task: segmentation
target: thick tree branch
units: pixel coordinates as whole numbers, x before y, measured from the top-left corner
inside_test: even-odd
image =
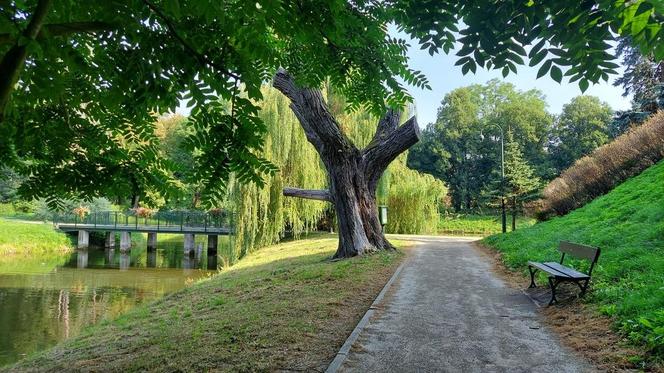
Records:
[[[92,33],[116,30],[119,26],[104,22],[94,22],[73,22],[67,23],[47,24],[42,26],[40,32],[35,38],[39,40],[45,38],[46,36],[51,37],[66,36],[79,33]],[[0,45],[8,44],[12,44],[16,42],[16,38],[8,33],[0,34]]]
[[[375,142],[373,142],[366,148],[362,151],[362,160],[367,178],[369,188],[374,190],[380,177],[391,162],[399,155],[419,141],[420,132],[415,116],[411,118],[395,130]]]
[[[331,155],[340,152],[348,152],[356,149],[352,143],[342,132],[338,124],[333,116],[329,111],[320,91],[316,89],[301,88],[297,86],[293,78],[283,69],[279,69],[273,80],[273,86],[291,100],[291,108],[301,124],[309,141],[314,145],[319,153]]]
[[[27,54],[28,43],[19,44],[15,43],[5,54],[0,62],[0,124],[4,119],[4,113],[11,94],[26,60]],[[50,8],[52,0],[39,0],[36,8],[27,27],[21,35],[30,41],[34,41],[39,34],[42,26]]]
[[[332,202],[331,196],[329,190],[313,190],[301,189],[297,188],[285,187],[283,191],[284,196],[295,197],[314,200],[318,200],[323,201]]]
[[[397,129],[401,115],[400,111],[390,109],[385,115],[379,122],[375,133],[368,147],[383,140],[384,138]]]

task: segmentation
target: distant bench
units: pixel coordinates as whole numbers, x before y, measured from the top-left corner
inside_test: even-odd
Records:
[[[529,288],[535,288],[535,274],[540,270],[550,275],[548,279],[552,294],[549,306],[559,301],[556,298],[556,289],[558,285],[564,282],[572,282],[578,285],[581,291],[579,296],[583,296],[586,293],[594,266],[598,260],[600,253],[599,248],[562,241],[560,241],[559,250],[562,254],[559,262],[548,262],[542,263],[529,261],[528,266],[531,277],[531,283]],[[572,268],[563,265],[566,254],[576,258],[589,260],[591,263],[587,274],[578,271]]]

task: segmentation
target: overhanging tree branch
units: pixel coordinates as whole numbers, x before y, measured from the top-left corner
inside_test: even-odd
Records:
[[[201,53],[188,43],[177,31],[172,21],[154,4],[148,0],[143,0],[143,3],[164,22],[169,33],[188,51],[202,64],[211,66],[218,70],[218,72],[231,77],[237,80],[241,80],[238,75],[230,71],[224,66],[217,63],[209,58],[205,54]]]
[[[324,201],[328,202],[332,202],[331,194],[330,194],[329,190],[312,190],[296,188],[288,187],[283,188],[283,196],[295,197],[314,200]]]
[[[4,112],[12,91],[26,60],[27,54],[28,43],[15,43],[5,54],[0,62],[0,124],[4,119]],[[51,5],[52,0],[39,0],[36,8],[27,27],[21,35],[30,42],[34,41],[40,32]]]
[[[362,159],[367,177],[369,188],[374,190],[380,177],[390,163],[398,156],[419,141],[420,131],[415,117],[412,117],[399,127],[389,132],[383,132],[377,140],[370,143],[368,147],[363,150],[362,155]],[[398,120],[399,115],[395,112],[390,112],[385,116],[393,123],[395,116]],[[379,128],[374,138],[377,139],[381,126],[379,123]],[[388,121],[386,118],[380,122]]]
[[[329,154],[356,150],[355,146],[349,140],[341,131],[339,125],[333,116],[329,111],[321,92],[316,89],[299,88],[290,74],[283,69],[279,69],[273,80],[273,86],[291,100],[291,108],[299,120],[309,141],[320,153]]]
[[[92,33],[116,30],[118,26],[110,23],[93,21],[91,22],[76,22],[49,24],[43,25],[39,33],[36,37],[37,40],[47,37],[67,36],[72,34],[83,33]],[[17,41],[15,37],[8,33],[2,33],[0,36],[0,45],[8,44],[12,44]]]

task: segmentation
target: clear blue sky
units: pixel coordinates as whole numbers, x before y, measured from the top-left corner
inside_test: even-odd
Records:
[[[423,90],[412,86],[409,91],[415,99],[418,123],[422,129],[428,123],[435,121],[437,110],[445,94],[456,88],[473,84],[482,84],[494,78],[512,83],[520,90],[538,89],[544,93],[549,107],[549,111],[555,114],[560,113],[563,105],[567,103],[574,97],[582,94],[576,83],[557,83],[548,76],[536,80],[536,74],[539,67],[518,66],[517,74],[510,74],[507,78],[503,78],[500,70],[487,71],[486,69],[478,70],[475,74],[469,73],[464,76],[461,72],[461,66],[454,66],[458,58],[453,50],[449,55],[438,55],[430,56],[426,50],[420,50],[415,42],[411,42],[411,47],[408,54],[410,58],[410,65],[413,69],[422,71],[430,81],[432,90]],[[615,87],[611,84],[617,76],[611,76],[608,82],[602,82],[590,87],[584,94],[597,96],[603,101],[607,103],[615,110],[624,110],[631,107],[630,97],[623,97],[621,88]]]

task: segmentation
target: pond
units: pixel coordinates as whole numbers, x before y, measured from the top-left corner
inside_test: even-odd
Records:
[[[206,256],[204,241],[197,240],[196,256],[190,257],[183,254],[182,235],[180,238],[159,241],[157,250],[146,251],[145,242],[138,244],[125,254],[116,249],[91,248],[64,256],[34,260],[19,260],[0,266],[0,366],[14,362],[33,352],[45,349],[63,340],[77,335],[84,327],[108,318],[113,318],[139,304],[156,299],[186,286],[217,271],[217,256]]]

